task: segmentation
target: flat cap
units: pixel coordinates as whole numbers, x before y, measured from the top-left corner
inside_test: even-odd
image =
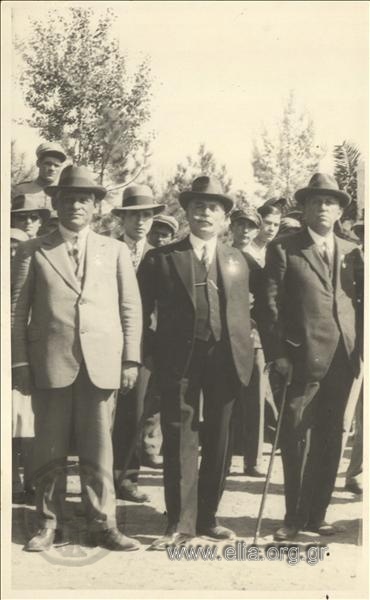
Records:
[[[246,220],[252,222],[255,226],[260,229],[262,221],[260,216],[257,211],[251,208],[241,209],[236,210],[231,213],[230,218],[231,223],[240,220]]]
[[[46,154],[56,155],[63,163],[67,157],[63,149],[60,144],[52,142],[46,142],[39,145],[36,150],[36,155],[38,159],[39,159]]]
[[[172,216],[164,214],[157,214],[153,219],[153,225],[156,223],[161,223],[166,225],[171,228],[172,231],[175,236],[179,228],[178,221]]]

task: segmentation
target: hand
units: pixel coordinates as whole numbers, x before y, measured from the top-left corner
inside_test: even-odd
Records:
[[[139,367],[138,363],[130,361],[124,362],[122,367],[121,382],[121,392],[126,393],[134,388],[138,377]]]
[[[293,369],[291,361],[287,358],[286,357],[282,357],[275,360],[274,363],[275,370],[287,380],[288,386],[291,382]]]
[[[30,395],[32,387],[32,378],[30,368],[28,365],[25,365],[13,368],[12,377],[12,388],[18,390],[21,394],[26,395]]]

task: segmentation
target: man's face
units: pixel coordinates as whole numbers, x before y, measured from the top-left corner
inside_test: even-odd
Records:
[[[146,237],[150,230],[152,226],[154,213],[153,209],[143,209],[141,210],[130,210],[124,211],[123,216],[123,223],[125,234],[129,236],[133,240],[137,242],[141,241]]]
[[[233,242],[235,247],[240,248],[245,248],[257,234],[258,229],[254,223],[246,219],[238,219],[231,224],[231,230],[233,237]]]
[[[259,233],[259,237],[266,243],[271,242],[276,236],[278,232],[280,224],[281,218],[281,214],[272,214],[265,216],[262,220],[262,225]]]
[[[39,213],[36,210],[35,212],[29,211],[15,213],[12,218],[12,223],[14,227],[20,229],[26,233],[29,238],[35,238],[37,235],[42,223]]]
[[[59,191],[52,201],[53,208],[57,211],[60,223],[69,230],[78,232],[85,227],[90,224],[96,211],[95,200],[94,196],[92,193],[73,190]]]
[[[199,198],[195,198],[189,202],[186,211],[188,221],[191,232],[196,236],[202,239],[207,240],[220,234],[225,227],[226,221],[225,211],[222,203],[215,200],[208,200]]]
[[[51,155],[46,155],[39,158],[36,164],[39,168],[39,177],[50,185],[56,181],[59,175],[60,170],[63,163],[60,159]]]
[[[319,234],[325,234],[333,230],[335,222],[342,216],[343,210],[340,205],[339,200],[330,195],[322,194],[307,196],[304,202],[304,219],[306,224]]]
[[[148,239],[149,243],[155,247],[159,247],[171,243],[173,236],[173,231],[167,224],[154,222],[148,235]]]

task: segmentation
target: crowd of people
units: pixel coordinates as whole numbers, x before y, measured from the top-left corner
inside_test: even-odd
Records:
[[[265,435],[273,436],[280,407],[276,390],[287,383],[287,394],[279,441],[283,466],[286,513],[273,538],[278,541],[293,540],[302,529],[335,536],[336,527],[325,520],[344,446],[355,413],[354,444],[345,487],[354,494],[362,494],[362,434],[363,258],[364,222],[355,223],[351,240],[341,232],[340,221],[351,200],[330,174],[314,173],[306,186],[296,191],[297,210],[286,212],[286,198],[271,198],[258,208],[238,208],[216,178],[202,174],[177,198],[186,215],[189,233],[181,238],[177,220],[157,201],[148,185],[129,185],[123,191],[121,205],[111,211],[124,233],[115,239],[112,227],[95,232],[97,208],[107,192],[85,167],[69,165],[66,154],[59,144],[47,142],[37,148],[38,179],[20,183],[13,188],[11,209],[12,311],[13,503],[35,503],[39,530],[25,545],[26,551],[41,552],[53,546],[63,523],[67,457],[78,455],[83,509],[92,544],[113,550],[130,551],[138,549],[138,541],[123,534],[117,527],[116,500],[151,502],[139,485],[141,466],[163,470],[167,525],[163,535],[152,543],[153,551],[185,543],[199,535],[216,541],[232,539],[237,534],[219,523],[217,513],[234,451],[242,453],[245,476],[255,478],[266,477],[262,458]]]

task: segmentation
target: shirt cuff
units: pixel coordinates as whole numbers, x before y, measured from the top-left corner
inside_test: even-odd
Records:
[[[16,363],[12,365],[12,369],[23,366],[30,366],[28,362],[18,362],[20,363]]]

